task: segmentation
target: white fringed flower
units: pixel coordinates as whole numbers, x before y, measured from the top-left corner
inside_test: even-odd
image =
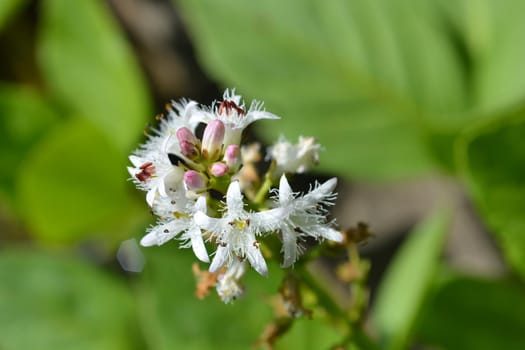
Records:
[[[210,110],[201,110],[197,117],[202,122],[207,123],[217,119],[223,122],[226,128],[226,132],[224,140],[224,145],[236,144],[239,145],[240,143],[242,131],[250,124],[258,120],[265,119],[279,119],[279,117],[271,113],[267,112],[263,109],[263,103],[255,100],[251,104],[248,110],[246,110],[245,104],[240,95],[236,95],[234,89],[230,90],[226,89],[223,95],[223,101],[219,103],[215,102]]]
[[[138,188],[147,192],[146,199],[147,203],[152,207],[157,196],[166,197],[168,188],[176,188],[182,180],[184,172],[177,166],[171,164],[168,154],[170,153],[180,156],[181,154],[177,138],[176,137],[176,132],[179,128],[186,127],[193,132],[199,122],[194,112],[197,110],[197,103],[193,101],[183,101],[180,103],[172,102],[172,109],[169,110],[167,117],[161,119],[158,129],[152,129],[152,135],[148,135],[148,140],[141,148],[135,151],[129,158],[134,167],[128,167],[128,171],[132,177]]]
[[[172,165],[167,154],[158,150],[160,146],[161,140],[159,137],[152,137],[142,148],[129,157],[133,167],[128,167],[127,169],[138,188],[147,192],[146,199],[147,203],[151,208],[158,194],[163,197],[167,196],[168,188],[176,188],[181,183],[184,173],[183,169],[176,166]]]
[[[279,139],[269,150],[267,158],[275,160],[276,164],[276,176],[280,175],[284,173],[303,173],[311,167],[319,162],[319,152],[321,147],[313,137],[304,137],[300,136],[297,144],[293,144],[281,136]]]
[[[332,228],[326,219],[327,214],[326,209],[322,208],[322,205],[328,206],[332,205],[335,198],[333,191],[337,183],[337,179],[333,178],[320,185],[316,185],[314,189],[302,196],[299,196],[293,192],[287,180],[285,175],[281,175],[280,184],[278,195],[278,208],[285,210],[285,217],[281,223],[280,228],[282,235],[283,245],[282,250],[285,256],[281,267],[289,267],[296,261],[301,252],[300,240],[306,237],[312,237],[316,239],[327,239],[342,243],[343,238],[340,232]]]
[[[204,262],[209,262],[208,254],[202,236],[201,230],[192,217],[197,212],[205,213],[207,208],[205,196],[201,196],[195,201],[187,199],[182,190],[178,190],[171,197],[163,197],[154,208],[154,213],[161,218],[157,224],[148,230],[148,234],[143,237],[140,243],[143,246],[161,245],[181,234],[180,239],[184,242],[181,248],[187,248],[191,246],[197,258]]]
[[[244,210],[244,204],[238,181],[233,181],[229,186],[226,197],[226,209],[221,218],[213,218],[200,211],[195,214],[195,221],[201,228],[210,232],[211,236],[215,241],[218,247],[209,269],[212,272],[216,272],[225,264],[229,269],[237,259],[247,259],[255,270],[262,275],[267,275],[267,266],[259,247],[256,237],[266,232],[270,232],[276,230],[279,226],[282,219],[283,210],[279,208],[254,213]]]
[[[241,282],[242,278],[246,272],[248,267],[246,261],[240,261],[236,260],[226,271],[226,272],[219,275],[217,280],[216,289],[219,296],[224,303],[229,303],[240,297],[244,294],[245,289]]]

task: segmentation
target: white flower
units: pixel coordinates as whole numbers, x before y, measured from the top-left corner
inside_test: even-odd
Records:
[[[172,165],[167,154],[159,150],[160,139],[157,137],[153,137],[139,150],[129,157],[133,167],[128,167],[128,171],[137,187],[147,192],[146,199],[147,203],[152,206],[158,194],[163,197],[167,196],[168,188],[176,188],[182,182],[184,171],[177,166]]]
[[[343,242],[343,238],[340,232],[330,227],[326,220],[327,211],[320,206],[323,205],[332,205],[335,198],[333,191],[337,183],[337,179],[333,178],[320,185],[316,185],[315,188],[303,196],[297,196],[292,190],[287,180],[285,175],[281,175],[280,184],[278,195],[278,206],[286,211],[286,217],[282,222],[280,228],[282,235],[283,245],[282,250],[285,256],[281,267],[289,267],[295,262],[300,254],[302,249],[299,241],[306,237],[312,237],[316,239],[327,239],[339,242]]]
[[[303,173],[311,167],[319,162],[319,153],[321,146],[317,144],[315,138],[311,137],[304,137],[300,136],[297,144],[292,144],[282,136],[278,140],[269,150],[268,155],[268,159],[274,159],[276,163],[276,173],[279,175],[285,173]]]
[[[245,288],[241,283],[241,279],[247,271],[247,265],[246,261],[240,261],[236,260],[226,271],[218,276],[216,287],[217,292],[221,299],[225,303],[229,303],[243,295]]]
[[[216,272],[223,266],[231,267],[236,260],[247,258],[253,268],[262,275],[267,275],[267,268],[266,263],[259,248],[256,236],[261,235],[263,233],[276,230],[281,222],[283,210],[279,208],[254,213],[245,211],[243,200],[238,181],[233,181],[229,186],[226,197],[226,208],[222,218],[216,218],[208,217],[204,212],[197,212],[195,215],[195,221],[201,228],[210,232],[218,247],[210,267],[210,272]]]
[[[180,128],[185,127],[193,132],[199,122],[194,112],[197,110],[197,103],[193,101],[186,101],[184,100],[179,103],[175,102],[171,104],[173,108],[169,110],[167,117],[160,119],[160,123],[158,129],[152,129],[152,135],[148,135],[148,141],[144,144],[129,157],[133,167],[128,167],[128,171],[138,188],[147,192],[146,199],[147,203],[152,207],[158,193],[161,197],[166,197],[169,188],[176,188],[182,180],[184,171],[176,165],[171,164],[168,154],[171,153],[181,157],[180,147],[176,135],[176,131]]]
[[[263,102],[253,100],[248,110],[246,110],[245,104],[240,95],[236,95],[234,90],[226,89],[223,95],[223,101],[219,103],[215,102],[212,106],[211,110],[201,110],[197,117],[201,122],[208,123],[213,120],[218,119],[224,123],[226,130],[224,141],[225,146],[232,144],[239,144],[242,132],[249,124],[261,119],[279,119],[279,117],[271,113],[267,112],[263,109]]]
[[[187,248],[191,246],[197,258],[204,262],[209,262],[209,259],[200,228],[193,219],[193,215],[197,212],[206,212],[206,196],[200,196],[196,201],[188,200],[182,190],[180,190],[175,192],[169,197],[164,197],[158,202],[154,208],[154,213],[161,217],[157,225],[149,229],[147,235],[142,238],[140,244],[144,246],[162,245],[173,238],[182,233],[180,239],[184,242],[181,248]]]
[[[160,119],[160,126],[158,130],[158,134],[175,134],[178,129],[182,127],[185,127],[194,132],[200,121],[196,112],[198,112],[198,106],[197,102],[193,101],[182,100],[179,102],[172,101],[171,106],[168,111],[168,115],[164,118]]]

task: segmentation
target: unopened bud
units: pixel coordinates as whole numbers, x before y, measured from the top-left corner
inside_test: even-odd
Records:
[[[180,127],[182,128],[177,129],[176,134],[179,141],[179,143],[185,141],[189,142],[193,144],[197,144],[198,140],[191,130],[185,127]]]
[[[180,150],[182,154],[183,155],[189,159],[194,160],[192,159],[196,159],[199,155],[199,150],[195,145],[187,141],[183,141],[179,143],[180,147]]]
[[[223,144],[225,132],[225,127],[222,121],[218,120],[212,120],[205,128],[202,140],[202,155],[209,160],[213,160],[217,159],[220,154]]]
[[[182,155],[192,160],[198,157],[199,153],[198,144],[199,140],[195,136],[189,129],[185,127],[180,127],[176,133]]]
[[[231,169],[235,169],[240,165],[241,161],[241,154],[240,149],[238,145],[233,144],[228,146],[227,146],[225,151],[224,160],[227,166]]]
[[[185,172],[184,177],[184,182],[186,186],[189,190],[196,191],[204,190],[206,188],[207,182],[207,181],[202,174],[198,172],[193,170],[190,170]]]
[[[219,162],[215,162],[217,163],[213,163],[210,168],[210,172],[213,176],[218,177],[219,177],[223,176],[227,174],[229,169],[227,165],[223,163]]]

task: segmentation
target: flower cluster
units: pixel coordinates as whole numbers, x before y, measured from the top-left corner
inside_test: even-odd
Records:
[[[143,246],[161,245],[172,239],[180,240],[182,248],[191,248],[200,261],[209,263],[209,273],[213,274],[217,292],[224,302],[229,302],[242,295],[244,289],[240,281],[250,266],[262,275],[267,275],[268,270],[265,258],[266,241],[275,235],[281,241],[282,268],[293,266],[303,250],[302,242],[309,237],[319,240],[343,241],[342,233],[332,228],[333,222],[327,221],[327,206],[334,204],[336,179],[331,179],[322,184],[315,184],[307,194],[293,193],[286,175],[304,172],[318,161],[319,146],[313,138],[299,138],[298,144],[294,145],[282,138],[270,148],[266,157],[270,165],[264,178],[258,175],[255,163],[261,159],[259,145],[241,145],[241,137],[244,129],[251,123],[261,119],[280,119],[276,115],[266,112],[260,102],[253,101],[248,109],[239,95],[226,89],[222,101],[214,102],[211,107],[203,107],[190,100],[172,104],[168,113],[152,131],[147,140],[130,158],[132,166],[127,168],[138,188],[146,192],[146,201],[159,220],[140,241]],[[278,181],[278,187],[272,187]]]

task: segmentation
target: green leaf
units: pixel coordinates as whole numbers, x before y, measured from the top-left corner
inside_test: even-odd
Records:
[[[141,311],[141,317],[150,348],[159,350],[168,349],[248,349],[258,337],[272,317],[272,308],[265,300],[278,290],[281,272],[276,266],[270,266],[270,278],[264,278],[251,269],[245,277],[246,295],[232,304],[226,305],[221,302],[213,288],[206,299],[200,301],[194,294],[196,284],[192,272],[192,263],[197,262],[191,250],[179,250],[175,241],[160,247],[153,247],[145,250],[147,259],[145,269],[141,276],[142,280],[137,288],[137,298]],[[207,265],[200,268],[206,269]]]
[[[58,119],[55,112],[38,92],[32,89],[16,85],[0,84],[0,130],[2,130],[2,136],[0,139],[0,168],[4,170],[0,174],[0,190],[3,191],[13,200],[15,196],[14,189],[14,183],[19,169],[22,164],[25,157],[30,150],[38,141]]]
[[[19,249],[2,249],[0,256],[0,310],[0,348],[8,350],[42,349],[75,349],[79,350],[104,349],[111,350],[140,348],[135,344],[140,343],[136,327],[136,320],[130,295],[121,282],[96,269],[92,266],[75,258]]]
[[[53,130],[37,145],[26,159],[19,176],[18,191],[24,215],[28,225],[36,236],[43,240],[63,242],[78,240],[88,233],[102,233],[116,222],[123,222],[127,216],[130,200],[126,194],[126,177],[124,160],[106,135],[93,125],[82,119],[72,119]]]
[[[421,223],[410,235],[407,241],[396,255],[395,260],[390,266],[380,286],[376,302],[373,309],[372,320],[380,336],[381,343],[388,349],[402,349],[406,348],[418,313],[430,286],[438,265],[450,216],[445,211],[438,211]]]
[[[0,31],[7,24],[11,17],[15,15],[25,4],[28,0],[2,0],[0,3]]]
[[[49,0],[41,3],[43,15],[38,50],[39,63],[52,93],[75,114],[88,118],[107,134],[109,140],[118,146],[121,151],[128,152],[134,145],[146,123],[146,119],[150,112],[150,104],[146,83],[134,58],[131,50],[110,14],[105,2],[97,0],[83,0],[74,2],[67,0]]]
[[[467,72],[471,77],[471,87],[472,99],[476,110],[488,115],[498,109],[509,107],[525,98],[525,75],[519,68],[525,59],[525,48],[521,45],[517,45],[525,29],[525,24],[521,15],[525,9],[525,2],[518,0],[464,0],[452,2],[445,0],[440,2],[451,23],[450,31],[456,33],[459,44],[463,46],[465,58],[468,62]]]
[[[499,242],[508,261],[521,275],[525,278],[525,218],[523,214],[525,207],[525,149],[523,145],[523,135],[525,135],[525,106],[513,112],[501,115],[498,120],[478,127],[473,128],[464,134],[457,147],[457,161],[463,177],[485,221],[493,231]]]
[[[424,309],[418,322],[417,337],[419,342],[430,344],[448,350],[463,350],[467,349],[486,350],[498,349],[515,350],[522,349],[525,342],[525,303],[523,303],[524,289],[506,280],[488,280],[457,276],[449,280],[438,288]]]
[[[431,169],[434,163],[426,148],[422,126],[428,124],[458,128],[462,124],[454,117],[464,111],[470,103],[466,90],[466,80],[460,58],[441,23],[441,14],[432,2],[399,0],[393,1],[276,1],[253,1],[231,0],[218,2],[211,0],[180,0],[180,4],[196,44],[201,61],[211,74],[224,84],[238,87],[240,92],[266,101],[268,109],[284,117],[281,121],[260,123],[261,131],[273,138],[282,133],[293,139],[300,134],[313,135],[326,147],[326,155],[322,160],[322,169],[342,172],[362,178],[391,179],[417,174]]]

